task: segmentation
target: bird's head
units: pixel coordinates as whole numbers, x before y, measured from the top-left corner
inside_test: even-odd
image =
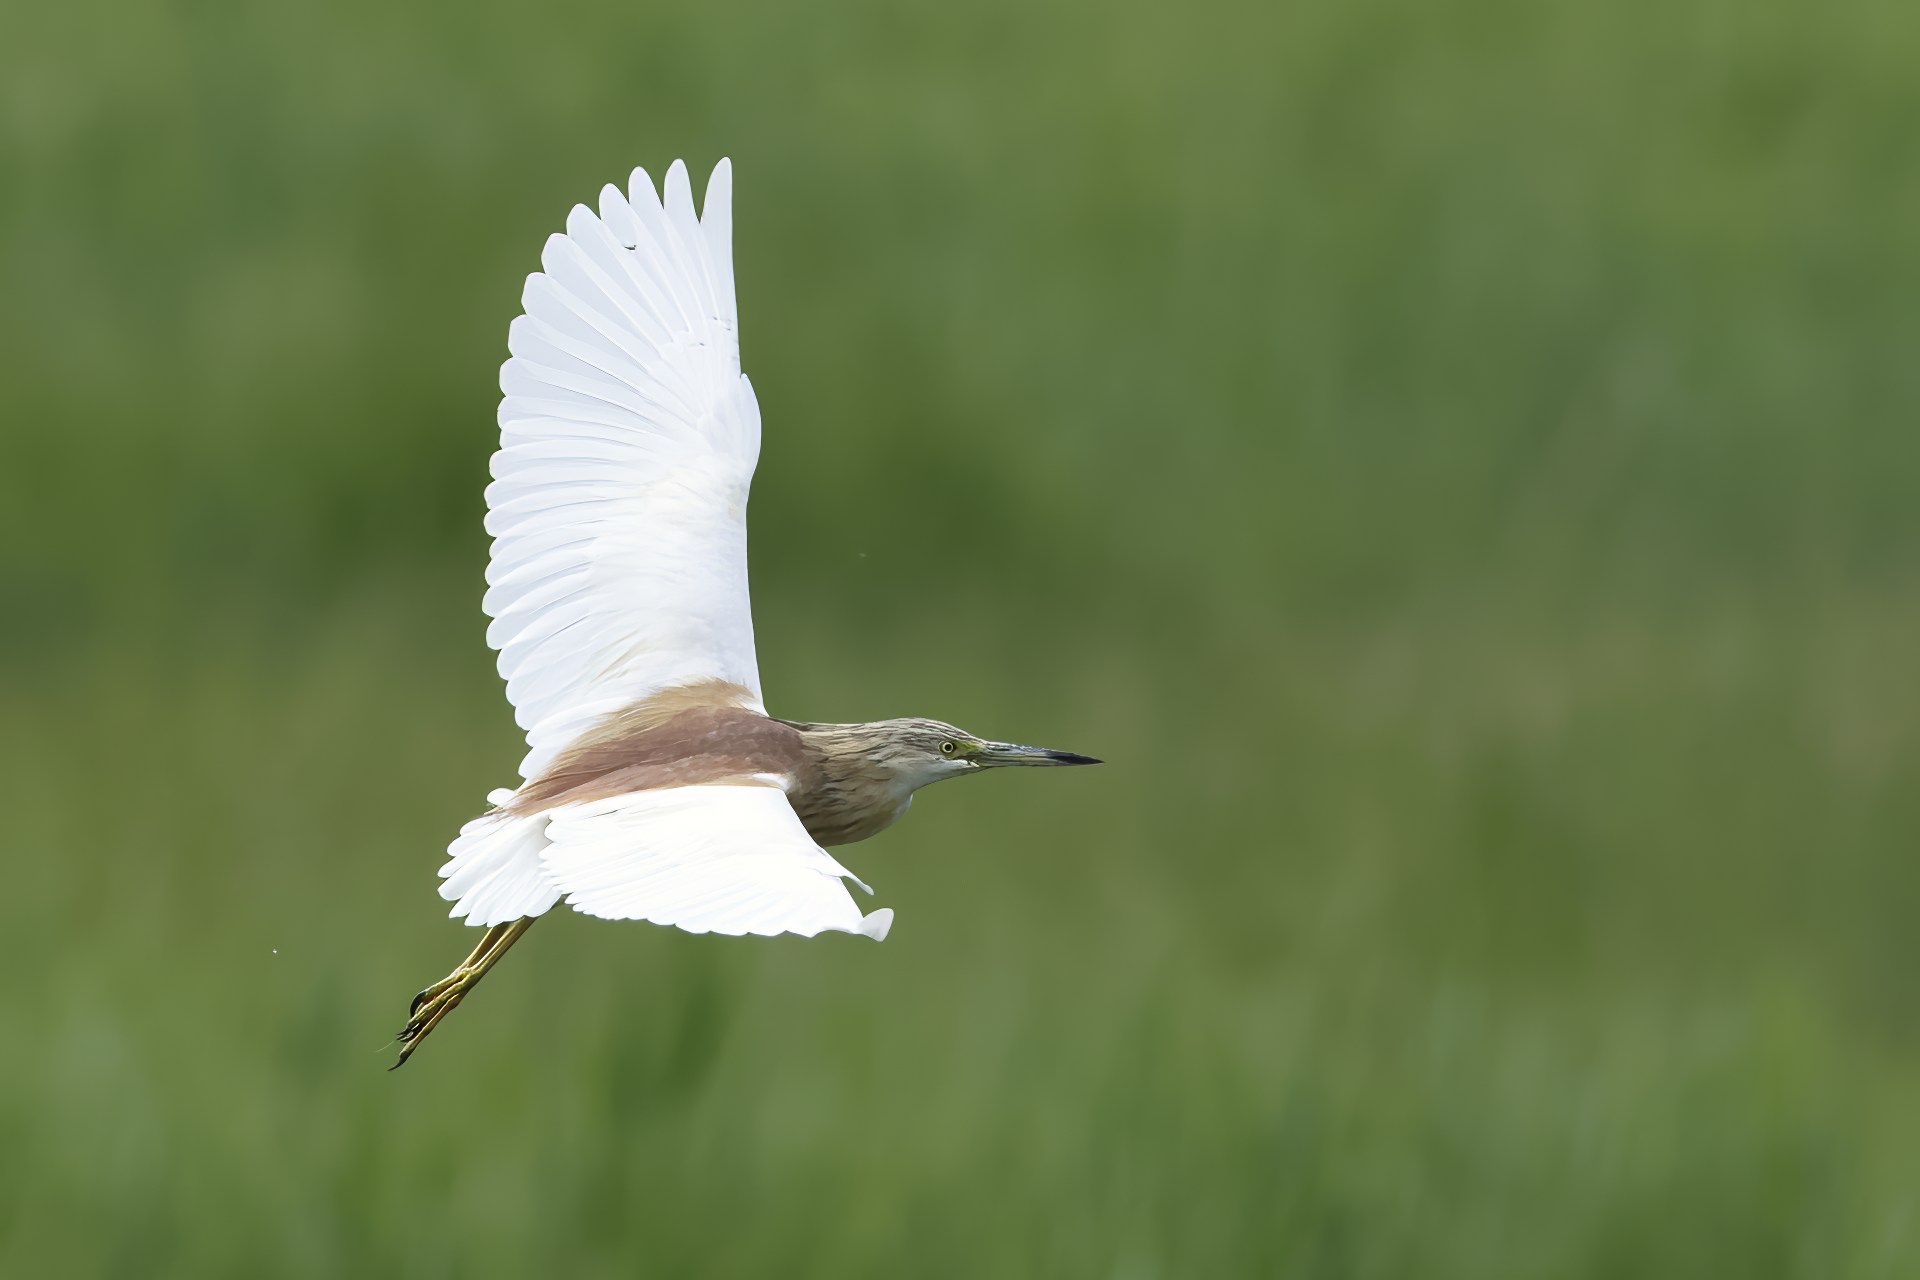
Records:
[[[1045,767],[1102,763],[1097,758],[1066,751],[983,739],[947,723],[928,719],[909,718],[882,722],[872,727],[881,731],[875,758],[913,788],[947,778],[1008,766]]]

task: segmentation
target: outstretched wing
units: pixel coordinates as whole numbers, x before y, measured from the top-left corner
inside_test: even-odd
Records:
[[[737,783],[646,790],[552,810],[548,815],[542,859],[550,883],[578,911],[608,919],[641,919],[698,933],[813,935],[830,929],[884,938],[893,917],[890,909],[863,916],[841,878],[852,875],[808,836],[780,788],[742,780]]]
[[[740,369],[732,266],[730,164],[722,159],[708,183],[703,217],[696,217],[685,166],[676,160],[666,174],[664,203],[644,170],[634,170],[627,195],[607,185],[597,213],[578,205],[541,255],[543,270],[528,277],[501,378],[501,448],[493,457],[486,526],[494,538],[484,609],[493,618],[487,636],[530,749],[520,773],[531,779],[592,722],[665,687],[718,678],[743,687],[761,708],[748,590],[744,510],[761,438],[757,403]]]

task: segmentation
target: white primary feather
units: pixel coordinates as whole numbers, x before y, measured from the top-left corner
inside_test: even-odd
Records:
[[[455,902],[450,914],[474,926],[490,926],[545,913],[561,895],[551,881],[540,858],[547,843],[548,814],[511,815],[495,811],[466,823],[448,849],[448,862],[440,868],[442,897]],[[489,796],[489,802],[502,806],[511,799],[511,793],[500,789]]]
[[[532,778],[594,720],[666,687],[718,677],[760,695],[747,584],[745,511],[760,440],[759,407],[740,369],[730,244],[731,166],[723,159],[709,180],[704,221],[696,217],[685,167],[676,161],[667,172],[664,203],[643,170],[634,171],[628,193],[605,187],[598,214],[578,205],[542,254],[543,271],[529,277],[501,376],[501,448],[493,457],[487,528],[494,538],[484,609],[494,620],[487,633],[530,748],[520,772]]]
[[[863,916],[843,882],[851,874],[809,837],[782,792],[774,786],[728,784],[640,791],[551,811],[542,858],[550,881],[578,911],[605,918],[641,919],[698,933],[812,935],[831,929],[884,939],[893,915],[885,909]]]
[[[746,688],[762,712],[747,585],[745,510],[760,439],[759,407],[740,369],[731,252],[731,172],[723,159],[709,180],[703,217],[696,217],[684,164],[669,167],[662,201],[644,171],[635,170],[628,193],[605,187],[598,214],[577,205],[527,281],[502,373],[501,448],[493,457],[487,528],[494,537],[484,608],[493,621],[487,633],[530,748],[519,770],[531,779],[594,721],[666,687],[718,677]],[[647,791],[522,816],[495,812],[468,823],[450,847],[440,892],[470,925],[492,925],[546,912],[563,894],[582,912],[723,933],[851,931],[884,938],[893,913],[861,914],[839,878],[850,874],[810,839],[772,776],[748,784]]]

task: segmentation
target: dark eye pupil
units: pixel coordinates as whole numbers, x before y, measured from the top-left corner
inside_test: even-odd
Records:
[[[950,741],[942,744],[942,751],[950,755],[955,749],[955,744]]]

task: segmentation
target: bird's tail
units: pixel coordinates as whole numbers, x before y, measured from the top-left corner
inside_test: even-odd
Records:
[[[403,1047],[390,1070],[402,1066],[439,1023],[466,995],[504,954],[532,925],[537,917],[530,916],[490,927],[472,953],[449,975],[418,993],[412,1001],[409,1021],[397,1037]]]

